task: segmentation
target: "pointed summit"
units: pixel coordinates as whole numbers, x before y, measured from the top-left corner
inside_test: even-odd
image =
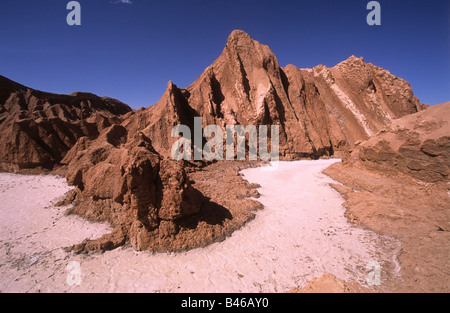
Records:
[[[354,55],[351,56],[345,61],[350,62],[365,62],[364,58],[362,57],[358,57]]]
[[[182,92],[189,106],[203,118],[204,126],[212,124],[219,125],[280,125],[280,144],[282,152],[287,158],[292,158],[308,156],[316,157],[333,154],[339,149],[344,150],[350,147],[355,141],[366,139],[370,133],[376,132],[387,124],[391,119],[413,112],[417,106],[409,86],[396,84],[393,80],[391,84],[384,84],[383,80],[392,78],[384,72],[377,71],[361,57],[352,56],[330,69],[322,65],[310,70],[301,70],[292,65],[281,69],[276,57],[269,47],[252,38],[249,34],[241,30],[234,30],[229,36],[222,54],[203,73],[195,82]],[[395,95],[386,100],[384,94]],[[329,111],[340,112],[330,116]],[[392,85],[398,87],[395,93]]]
[[[240,30],[234,30],[229,36],[227,40],[227,45],[232,45],[237,43],[250,42],[254,41],[249,34],[244,31]]]
[[[242,37],[246,37],[250,38],[250,35],[246,32],[242,30],[236,29],[237,30],[233,30],[229,37],[229,39],[232,38]]]
[[[277,59],[269,47],[251,38],[249,34],[241,30],[234,30],[227,39],[227,43],[222,53],[187,90],[189,97],[189,104],[202,115],[204,123],[223,124],[248,124],[248,121],[261,122],[268,116],[267,111],[276,103],[270,100],[266,106],[265,99],[277,90],[281,92],[279,98],[286,100],[280,78],[281,74]]]
[[[362,66],[366,64],[364,58],[362,57],[357,57],[354,55],[351,56],[345,60],[337,64],[336,67],[343,66]]]
[[[221,56],[224,56],[229,58],[238,57],[241,59],[244,59],[244,64],[246,59],[259,59],[260,61],[276,59],[275,55],[268,46],[264,45],[257,41],[252,38],[249,34],[244,31],[240,30],[234,30],[227,39],[227,43],[225,47],[224,51]]]
[[[121,124],[127,128],[129,134],[141,131],[151,140],[154,148],[164,156],[169,157],[172,143],[177,139],[171,136],[171,131],[174,125],[186,125],[193,131],[194,117],[202,117],[203,127],[210,125],[217,125],[224,128],[228,125],[280,125],[280,152],[282,158],[289,159],[308,157],[317,158],[324,155],[333,155],[351,148],[356,141],[367,139],[370,133],[376,133],[387,125],[393,119],[420,110],[420,104],[413,94],[409,85],[386,71],[364,62],[364,58],[353,56],[331,68],[321,65],[311,69],[299,69],[292,65],[281,68],[276,57],[269,47],[252,38],[249,34],[241,30],[234,30],[228,37],[223,53],[188,87],[182,90],[169,80],[165,93],[155,105],[147,109],[136,113]]]

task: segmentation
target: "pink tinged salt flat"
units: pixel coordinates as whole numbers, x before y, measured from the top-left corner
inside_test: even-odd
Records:
[[[1,218],[0,291],[85,292],[283,292],[295,287],[302,287],[313,278],[328,272],[343,280],[356,281],[365,285],[368,274],[367,265],[376,261],[382,266],[381,285],[386,277],[396,275],[398,271],[396,256],[399,250],[398,242],[350,224],[344,216],[343,198],[328,185],[333,180],[321,173],[325,168],[338,160],[280,162],[276,170],[270,171],[254,168],[242,171],[245,179],[261,185],[259,201],[266,207],[257,213],[256,218],[224,241],[204,248],[181,253],[161,254],[134,251],[128,248],[120,248],[106,253],[86,256],[78,255],[68,255],[60,247],[81,242],[85,238],[96,238],[111,230],[107,225],[89,223],[78,217],[64,215],[64,209],[51,207],[52,199],[63,196],[69,189],[64,179],[50,176],[27,176],[0,174]],[[68,274],[66,266],[71,261],[80,262],[81,285],[69,286],[66,279]]]

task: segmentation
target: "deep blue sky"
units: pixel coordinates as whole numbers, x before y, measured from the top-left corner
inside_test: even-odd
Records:
[[[188,87],[220,54],[232,29],[243,29],[255,39],[270,46],[278,58],[280,65],[294,64],[299,67],[312,67],[322,63],[331,67],[352,55],[363,56],[365,60],[387,69],[410,82],[416,95],[425,103],[432,104],[450,101],[450,0],[417,1],[409,0],[381,0],[382,25],[369,27],[366,22],[368,0],[290,0],[131,0],[132,4],[113,3],[119,0],[80,0],[82,26],[68,26],[66,22],[68,0],[0,0],[0,74],[32,88],[58,93],[70,93],[74,91],[84,91],[119,99],[135,108],[152,105],[161,97],[170,79],[180,87]]]

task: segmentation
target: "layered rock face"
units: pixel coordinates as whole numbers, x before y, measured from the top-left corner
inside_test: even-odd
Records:
[[[79,138],[86,136],[93,138],[97,137],[101,131],[113,124],[120,123],[124,114],[131,112],[131,108],[117,100],[105,97],[101,98],[89,93],[74,93],[70,95],[60,95],[43,92],[31,89],[16,83],[0,75],[0,131],[2,135],[0,139],[0,171],[16,171],[39,167],[51,169],[60,161]]]
[[[135,133],[132,139],[128,140],[128,132],[123,126],[113,125],[95,140],[90,140],[85,137],[81,138],[61,163],[69,163],[66,177],[69,184],[76,187],[69,197],[75,205],[73,212],[92,220],[101,221],[107,221],[115,227],[113,233],[104,237],[100,241],[86,242],[74,249],[79,250],[105,250],[122,244],[128,239],[137,250],[155,248],[160,238],[169,237],[178,233],[178,227],[174,221],[191,214],[200,212],[203,196],[191,186],[182,163],[167,159],[163,159],[153,148],[149,139],[140,132]]]
[[[192,85],[185,89],[180,89],[170,82],[167,91],[156,105],[136,113],[124,123],[141,129],[153,141],[155,149],[166,156],[170,156],[170,148],[175,139],[170,136],[170,129],[181,122],[191,127],[195,116],[203,117],[203,127],[213,124],[221,126],[224,130],[225,125],[280,125],[280,151],[282,159],[292,159],[333,155],[337,151],[350,149],[357,141],[367,139],[388,125],[393,119],[422,110],[425,106],[414,96],[409,83],[382,69],[353,56],[332,68],[320,65],[312,69],[299,69],[291,64],[282,69],[270,48],[254,40],[243,31],[234,31],[229,37],[225,48],[220,56]]]
[[[428,182],[445,182],[449,180],[450,166],[450,126],[448,117],[450,116],[450,102],[432,106],[424,111],[404,117],[393,122],[391,127],[357,146],[347,159],[349,163],[357,162],[374,169],[382,171],[398,171],[409,175],[417,179]]]
[[[394,119],[422,110],[425,106],[418,101],[407,82],[382,69],[353,56],[332,68],[320,65],[312,69],[299,69],[291,64],[282,69],[270,48],[254,40],[245,32],[236,30],[231,34],[221,55],[192,85],[184,90],[169,82],[166,92],[154,106],[131,113],[124,120],[122,126],[127,128],[130,138],[138,131],[142,131],[151,141],[154,148],[163,156],[170,157],[171,147],[178,138],[172,138],[171,131],[174,126],[181,124],[189,126],[192,134],[194,117],[203,117],[203,127],[213,124],[221,126],[224,131],[225,125],[280,125],[280,153],[282,159],[313,158],[332,155],[349,149],[358,141],[367,139],[387,126]],[[0,164],[2,170],[12,170],[40,166],[49,167],[59,162],[80,137],[86,136],[95,138],[103,129],[122,121],[121,116],[132,110],[116,100],[83,93],[78,93],[67,96],[38,92],[2,78],[0,82],[0,128],[2,132]]]
[[[113,232],[95,240],[87,240],[69,249],[78,253],[109,250],[128,243],[136,250],[169,251],[184,250],[206,245],[216,241],[222,240],[254,217],[253,211],[261,208],[259,203],[247,198],[258,195],[255,187],[239,178],[238,166],[229,163],[204,169],[193,168],[183,162],[165,158],[155,151],[150,140],[141,132],[137,132],[130,138],[126,127],[114,124],[93,141],[83,136],[61,162],[68,165],[66,178],[69,184],[76,188],[69,194],[64,204],[74,204],[70,212],[94,221],[106,221],[114,227]]]
[[[341,183],[334,186],[344,197],[347,217],[352,222],[363,225],[379,233],[395,237],[403,243],[398,255],[401,266],[401,278],[398,282],[393,281],[386,287],[395,292],[449,292],[447,275],[442,275],[448,267],[448,243],[450,239],[450,184],[449,180],[450,164],[450,102],[442,104],[433,106],[423,111],[394,120],[391,127],[353,148],[341,163],[337,163],[326,169],[325,173]]]

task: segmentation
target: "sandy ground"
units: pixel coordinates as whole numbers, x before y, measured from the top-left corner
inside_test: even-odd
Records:
[[[450,287],[450,182],[430,183],[415,179],[414,177],[397,172],[382,171],[371,169],[361,164],[337,163],[327,168],[324,172],[346,185],[333,185],[343,196],[346,201],[342,204],[347,208],[345,215],[353,224],[368,228],[379,234],[394,237],[401,242],[401,249],[398,255],[398,259],[401,266],[401,277],[384,283],[383,287],[389,292],[426,293],[449,293]]]
[[[25,176],[9,174],[0,174],[0,211],[1,217],[0,244],[0,292],[284,292],[294,287],[303,287],[313,278],[329,273],[344,281],[355,281],[365,285],[367,278],[373,274],[373,264],[379,264],[381,271],[380,289],[385,279],[398,275],[400,271],[396,257],[400,247],[398,242],[388,237],[378,235],[371,231],[353,226],[344,216],[343,198],[328,185],[332,180],[320,172],[337,160],[281,162],[276,171],[265,171],[259,168],[243,170],[245,180],[261,184],[259,200],[266,208],[258,212],[256,218],[224,241],[204,248],[181,253],[155,254],[134,251],[129,248],[121,248],[101,254],[81,255],[70,255],[61,248],[81,242],[85,238],[96,238],[110,231],[108,225],[90,223],[78,217],[63,215],[67,208],[56,208],[52,205],[70,189],[63,178],[51,176]]]

